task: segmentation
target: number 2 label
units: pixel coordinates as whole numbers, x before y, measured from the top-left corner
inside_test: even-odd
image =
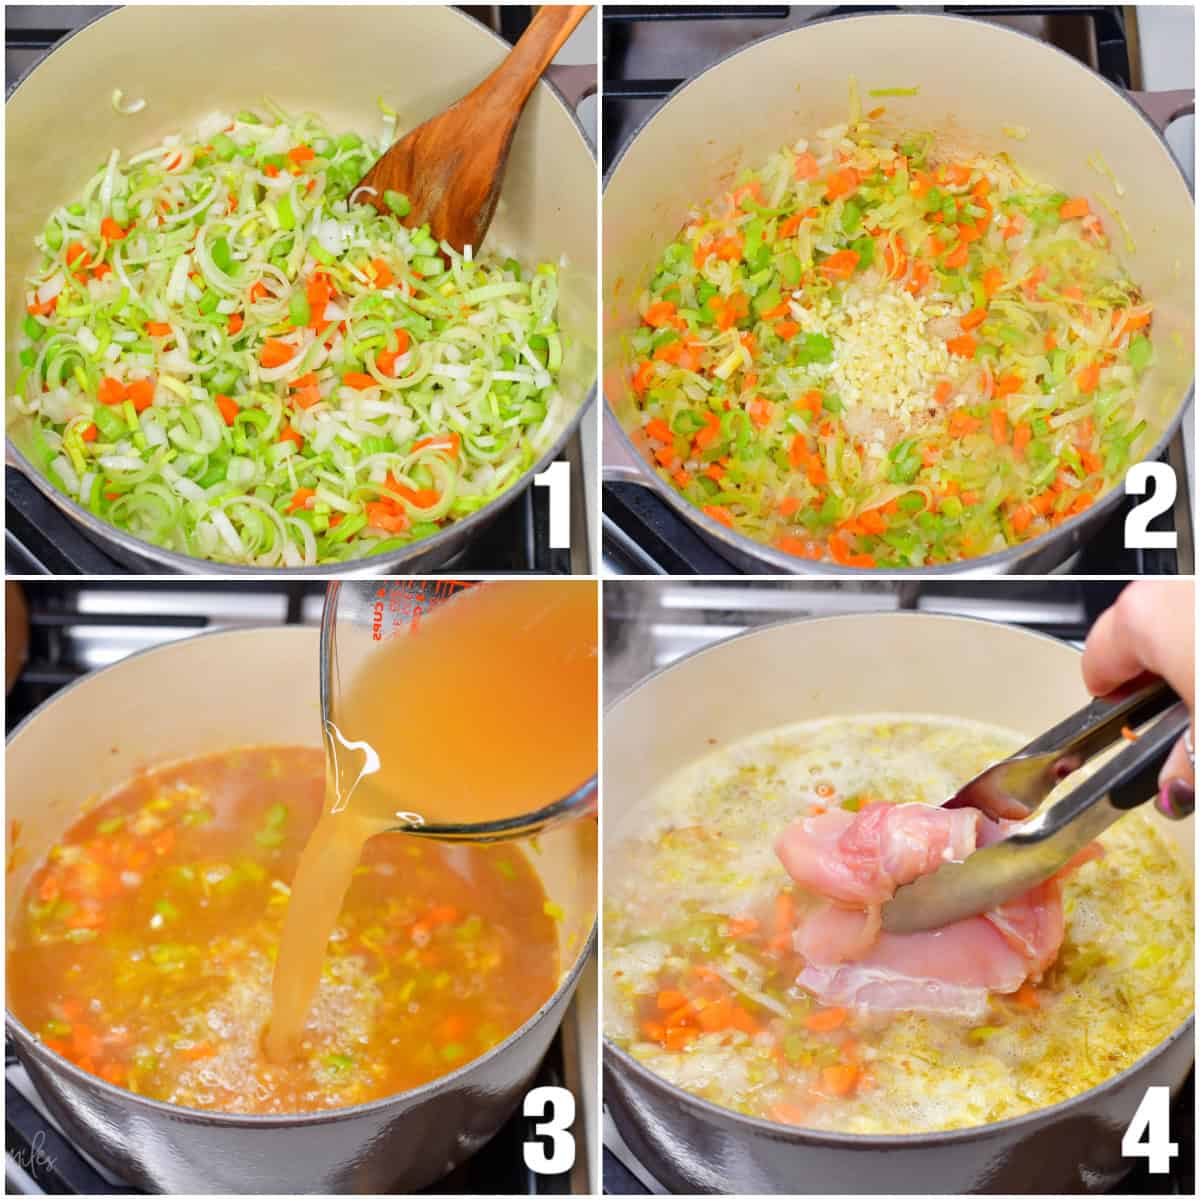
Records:
[[[576,1154],[575,1138],[571,1131],[576,1115],[575,1096],[563,1087],[543,1086],[529,1090],[524,1100],[523,1115],[529,1118],[539,1119],[533,1130],[536,1140],[526,1141],[523,1146],[523,1155],[526,1166],[535,1173],[543,1175],[564,1174],[574,1166]]]
[[[1124,534],[1126,549],[1176,549],[1178,540],[1176,531],[1152,531],[1148,529],[1150,522],[1167,511],[1175,502],[1177,491],[1177,480],[1174,470],[1164,462],[1141,462],[1131,467],[1126,475],[1125,488],[1128,495],[1144,495],[1150,491],[1148,499],[1134,506],[1127,515]]]
[[[1170,1171],[1171,1159],[1179,1154],[1179,1144],[1170,1140],[1170,1094],[1168,1086],[1155,1085],[1148,1088],[1123,1136],[1121,1146],[1122,1155],[1128,1158],[1146,1158],[1147,1170],[1152,1174],[1164,1174]]]

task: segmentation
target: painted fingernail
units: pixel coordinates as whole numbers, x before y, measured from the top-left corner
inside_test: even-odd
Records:
[[[1173,779],[1161,787],[1156,803],[1159,811],[1169,818],[1180,819],[1192,814],[1195,807],[1195,796],[1193,787],[1181,779]]]

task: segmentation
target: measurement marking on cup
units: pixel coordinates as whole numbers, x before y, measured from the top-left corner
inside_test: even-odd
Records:
[[[526,1094],[522,1111],[525,1117],[537,1120],[533,1128],[534,1139],[523,1143],[524,1164],[535,1173],[543,1175],[558,1175],[571,1170],[575,1163],[576,1151],[575,1139],[571,1129],[575,1119],[576,1107],[574,1095],[564,1087],[544,1086],[533,1089]]]

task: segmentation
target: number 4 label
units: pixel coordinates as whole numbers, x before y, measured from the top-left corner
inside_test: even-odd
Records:
[[[1170,1092],[1167,1086],[1151,1086],[1147,1090],[1123,1136],[1121,1146],[1122,1155],[1128,1158],[1147,1158],[1147,1169],[1152,1175],[1169,1173],[1171,1159],[1179,1154],[1179,1144],[1170,1140]]]
[[[565,461],[556,461],[545,470],[534,476],[534,485],[548,489],[550,509],[549,534],[549,549],[570,549],[570,464]]]
[[[1149,491],[1149,498],[1132,508],[1126,518],[1124,534],[1126,549],[1176,549],[1178,540],[1176,531],[1150,531],[1148,527],[1150,522],[1167,511],[1175,502],[1177,491],[1177,479],[1174,471],[1168,464],[1159,462],[1140,462],[1127,471],[1125,486],[1127,495],[1144,495]]]
[[[532,1131],[538,1140],[526,1141],[523,1146],[523,1155],[526,1166],[535,1173],[543,1175],[557,1175],[570,1171],[575,1164],[576,1150],[575,1139],[571,1131],[576,1115],[575,1096],[563,1087],[543,1086],[529,1090],[524,1100],[523,1115],[528,1118],[540,1119]]]

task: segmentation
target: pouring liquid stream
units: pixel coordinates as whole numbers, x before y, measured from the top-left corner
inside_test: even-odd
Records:
[[[379,833],[429,825],[475,824],[523,816],[558,801],[595,773],[597,758],[597,595],[590,581],[499,581],[460,591],[395,635],[375,644],[331,701],[326,740],[326,796],[322,815],[302,853],[292,886],[273,982],[272,1012],[262,1045],[269,1061],[283,1064],[295,1055],[320,980],[327,946],[366,841]]]

